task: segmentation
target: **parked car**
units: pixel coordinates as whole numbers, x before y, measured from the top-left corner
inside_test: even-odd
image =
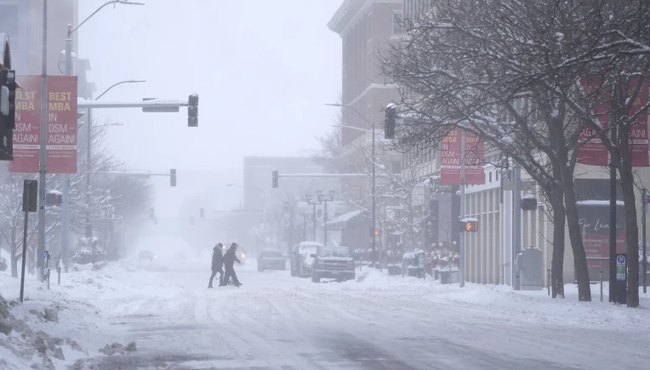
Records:
[[[257,259],[258,271],[271,270],[286,270],[286,257],[281,251],[274,249],[264,248],[260,253]]]
[[[155,256],[152,251],[146,250],[144,250],[139,253],[139,261],[143,261],[148,260],[151,262],[154,260]]]
[[[317,248],[317,251],[309,256],[313,258],[312,267],[312,282],[319,282],[323,278],[335,279],[339,281],[351,280],[355,279],[355,262],[349,247],[341,246],[322,246]]]
[[[307,277],[311,276],[311,259],[310,255],[315,253],[318,247],[324,246],[323,244],[311,241],[304,241],[295,246],[290,257],[291,276]],[[310,260],[308,264],[306,258]]]

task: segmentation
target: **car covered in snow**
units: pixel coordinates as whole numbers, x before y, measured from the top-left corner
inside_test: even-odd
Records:
[[[145,261],[147,260],[151,262],[153,261],[155,257],[154,253],[148,250],[144,250],[140,252],[138,256],[139,261]]]
[[[320,282],[321,278],[334,279],[340,281],[351,280],[355,279],[355,262],[349,247],[341,246],[320,246],[315,253],[311,254],[312,264],[312,282]]]
[[[325,246],[323,244],[312,241],[304,241],[295,246],[290,257],[291,276],[307,277],[311,276],[312,262],[311,255],[315,253],[319,247]]]
[[[271,270],[286,270],[286,260],[285,256],[281,251],[274,249],[268,248],[264,248],[259,254],[257,259],[257,263],[258,271]]]

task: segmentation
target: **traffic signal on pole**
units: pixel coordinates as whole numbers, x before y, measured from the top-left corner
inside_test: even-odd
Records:
[[[23,212],[37,212],[38,187],[38,180],[24,180],[23,201]]]
[[[386,139],[395,139],[396,119],[396,110],[395,105],[391,104],[386,107],[385,112],[385,122],[384,131]]]
[[[15,71],[6,69],[0,70],[0,160],[13,160],[13,130],[15,127],[15,93],[17,85],[15,77]]]
[[[272,188],[278,188],[279,182],[279,174],[278,170],[273,170],[272,173]]]
[[[170,169],[170,186],[172,187],[176,187],[176,169]]]
[[[379,235],[379,231],[378,229],[370,228],[370,237],[380,236]]]
[[[478,230],[478,221],[474,219],[463,219],[465,220],[461,220],[461,232],[477,232]]]
[[[45,201],[47,206],[60,206],[62,203],[62,194],[59,192],[55,192],[51,191],[46,193],[46,196]]]
[[[188,127],[198,127],[198,109],[199,97],[197,94],[193,94],[189,96],[188,101]]]

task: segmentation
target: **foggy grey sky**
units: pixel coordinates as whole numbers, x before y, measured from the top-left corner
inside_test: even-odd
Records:
[[[323,105],[338,100],[341,77],[341,42],[339,36],[328,30],[326,24],[340,4],[341,0],[257,0],[235,1],[203,0],[144,0],[146,6],[108,6],[79,29],[79,56],[91,60],[90,80],[97,84],[97,95],[115,82],[128,79],[148,80],[145,84],[121,85],[105,95],[102,100],[138,100],[144,97],[183,99],[193,92],[200,93],[199,128],[188,128],[186,110],[176,113],[143,113],[138,110],[94,110],[93,115],[100,122],[120,122],[126,126],[109,128],[108,140],[115,153],[131,168],[162,171],[177,167],[179,175],[179,188],[169,190],[167,177],[155,180],[161,211],[175,214],[186,197],[209,199],[212,209],[237,206],[242,189],[224,188],[223,183],[242,183],[242,158],[247,155],[306,155],[317,146],[315,137],[329,130],[338,109]],[[79,0],[79,17],[81,21],[106,1],[102,0]],[[212,196],[216,185],[219,200]]]

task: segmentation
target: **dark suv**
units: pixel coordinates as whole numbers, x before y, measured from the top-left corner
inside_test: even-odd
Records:
[[[312,282],[320,282],[321,278],[335,279],[339,281],[351,280],[355,279],[355,263],[350,251],[350,247],[338,246],[319,246],[315,254],[310,255],[313,259],[312,268],[313,273],[312,278]]]

